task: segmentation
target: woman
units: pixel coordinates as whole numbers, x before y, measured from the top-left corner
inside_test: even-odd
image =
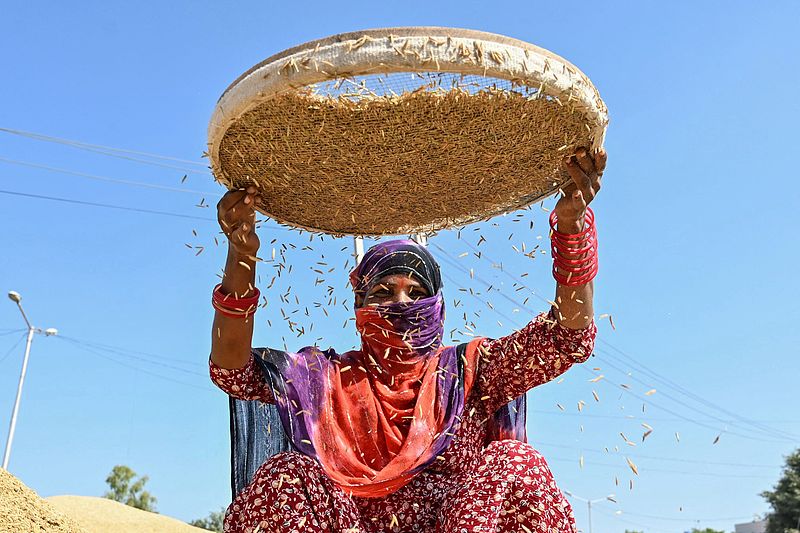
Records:
[[[257,190],[229,191],[218,204],[219,223],[230,241],[224,279],[214,292],[215,313],[210,364],[211,380],[232,397],[275,404],[293,451],[276,454],[264,463],[226,511],[225,532],[443,532],[576,532],[571,507],[558,488],[542,456],[524,440],[524,401],[526,391],[548,381],[591,356],[596,330],[592,316],[593,278],[597,271],[596,236],[590,204],[599,189],[607,154],[580,149],[564,161],[572,180],[551,215],[556,305],[517,332],[497,340],[479,339],[457,347],[441,347],[444,309],[438,265],[427,249],[411,241],[388,241],[371,248],[351,275],[356,305],[356,325],[362,339],[362,349],[341,354],[310,347],[295,353],[250,348],[259,293],[254,284],[259,241],[254,229]]]

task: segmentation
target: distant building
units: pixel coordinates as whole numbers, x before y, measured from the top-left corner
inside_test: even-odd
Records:
[[[753,521],[748,523],[736,524],[735,527],[735,533],[766,533],[767,520],[761,520],[759,521]]]

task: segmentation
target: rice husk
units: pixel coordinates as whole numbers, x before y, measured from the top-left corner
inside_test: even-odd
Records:
[[[283,223],[333,234],[377,235],[428,232],[481,220],[529,205],[552,194],[570,178],[563,170],[562,159],[577,148],[594,144],[589,132],[598,125],[586,123],[586,116],[569,104],[550,97],[530,97],[512,91],[486,90],[471,94],[461,89],[442,91],[420,91],[389,97],[319,97],[306,90],[281,94],[255,106],[231,125],[220,142],[218,179],[232,189],[255,184],[263,195],[257,210]]]

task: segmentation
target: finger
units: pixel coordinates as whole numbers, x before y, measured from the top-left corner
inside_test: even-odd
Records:
[[[229,238],[233,243],[237,244],[246,244],[248,241],[252,232],[252,225],[246,222],[242,222],[230,233]]]
[[[577,190],[577,186],[575,184],[573,180],[569,182],[564,184],[559,190],[564,197],[571,197],[573,193]]]
[[[222,216],[221,215],[243,200],[246,195],[246,191],[240,190],[236,190],[227,192],[220,200],[217,205],[218,209],[218,215]]]
[[[221,225],[225,231],[229,236],[234,232],[241,229],[244,225],[248,225],[251,230],[255,225],[255,211],[251,208],[247,214],[243,209],[239,209],[238,212],[229,211],[220,222]]]
[[[607,152],[601,147],[596,153],[594,157],[594,162],[595,168],[598,174],[602,175],[606,167],[607,159]]]
[[[576,161],[571,157],[567,160],[566,165],[567,169],[573,181],[581,192],[586,202],[590,202],[593,198],[595,193],[592,189],[592,185],[589,178],[580,167]]]
[[[242,221],[254,218],[255,214],[255,205],[253,196],[246,194],[240,198],[241,203],[237,203],[233,205],[228,209],[220,213],[219,219],[224,221],[230,225],[236,225]]]
[[[258,194],[258,190],[253,186],[251,186],[246,189],[246,195],[243,201],[243,203],[247,204],[251,204],[255,205]]]
[[[601,187],[602,178],[602,174],[596,174],[591,181],[592,187],[596,195],[599,191]]]
[[[575,190],[571,197],[573,209],[578,213],[583,213],[587,206],[587,202],[583,194],[580,190]]]
[[[576,151],[575,158],[582,171],[588,176],[592,176],[595,172],[595,166],[589,153],[585,148],[581,147]]]
[[[245,189],[246,195],[244,199],[243,203],[247,205],[255,205],[255,198],[258,192],[258,190],[254,185],[250,185]]]

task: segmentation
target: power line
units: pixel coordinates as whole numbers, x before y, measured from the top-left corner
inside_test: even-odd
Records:
[[[680,385],[668,378],[659,374],[640,363],[620,349],[608,342],[603,342],[626,359],[628,365],[641,367],[641,373],[650,374],[653,378],[668,386],[675,388],[678,392],[727,415],[732,416],[743,423],[760,429],[765,432],[771,432],[777,435],[784,435],[785,437],[796,441],[798,437],[786,432],[749,419],[707,400]]]
[[[100,145],[86,143],[79,141],[50,136],[42,134],[7,128],[0,128],[0,132],[7,133],[36,140],[59,144],[100,154],[147,164],[180,170],[190,173],[208,175],[211,173],[206,170],[186,169],[182,167],[157,162],[131,156],[141,156],[153,159],[176,162],[193,165],[207,166],[206,164],[199,162],[140,151],[130,150]]]
[[[537,414],[559,416],[567,416],[588,418],[612,419],[633,421],[658,422],[678,422],[682,420],[675,418],[649,417],[637,415],[620,414],[618,415],[607,415],[588,413],[577,413],[561,411],[554,411],[539,409],[529,409],[528,412]],[[770,419],[766,420],[757,420],[761,422],[778,423],[800,423],[798,419]],[[723,423],[730,424],[734,422],[733,420],[722,420]],[[709,419],[703,421],[712,423],[717,420]]]
[[[169,361],[175,364],[184,365],[190,367],[202,367],[206,366],[195,360],[191,361],[148,352],[145,352],[124,347],[120,347],[107,344],[94,342],[72,337],[60,335],[60,337],[70,340],[92,347],[99,349],[117,353],[124,356],[136,356],[159,362]]]
[[[670,521],[674,521],[709,522],[727,521],[746,520],[752,519],[752,515],[728,517],[721,517],[689,518],[665,517],[667,516],[652,515],[620,510],[621,514],[639,517]]]
[[[730,431],[724,431],[716,427],[682,415],[655,402],[637,395],[633,392],[610,380],[606,379],[607,382],[618,387],[633,396],[657,408],[679,417],[683,420],[718,432],[764,442],[783,442],[783,440],[778,441],[771,439],[766,439],[762,438]],[[434,244],[444,255],[449,263],[465,273],[466,273],[490,287],[492,285],[487,282],[472,272],[466,270],[463,266],[458,264],[443,248],[434,243]],[[507,296],[502,293],[499,294],[503,297],[522,308],[527,310],[532,313],[526,306]],[[520,326],[517,321],[501,313],[490,306],[490,309],[500,316],[504,316],[519,328]],[[488,303],[473,293],[469,293],[473,298],[486,304]],[[591,371],[581,365],[581,369],[594,375]],[[696,412],[700,412],[699,410],[689,407]]]
[[[663,533],[676,533],[673,531],[665,530],[657,528],[647,525],[632,521],[622,518],[616,513],[609,512],[607,509],[599,508],[599,507],[595,509],[602,514],[613,518],[621,522],[635,526],[638,528],[643,528],[643,530],[656,532]]]
[[[765,442],[786,442],[787,439],[776,440],[774,439],[768,439],[726,430],[720,430],[719,427],[702,422],[699,420],[687,417],[652,400],[637,394],[626,387],[607,378],[604,378],[603,382],[616,386],[628,394],[636,398],[645,403],[679,417],[686,421],[705,428],[710,429],[720,434],[725,434],[737,436],[743,438]],[[581,369],[590,374],[597,376],[592,371],[582,366]]]
[[[665,411],[681,418],[685,421],[719,432],[724,432],[718,428],[684,416],[653,401],[642,397],[616,383],[606,380],[608,382],[618,387],[637,398]],[[448,263],[455,266],[459,270],[489,287],[494,286],[476,274],[468,270],[457,262],[449,253],[436,243],[432,243],[447,259]],[[772,439],[765,439],[749,435],[745,435],[730,431],[724,431],[725,433],[745,438],[767,442],[780,442]],[[517,301],[503,293],[499,293],[500,296],[523,309],[535,313],[524,304]],[[695,407],[690,409],[705,416],[709,416]],[[498,311],[490,307],[495,313],[500,314]],[[591,373],[588,369],[581,367],[585,371]],[[671,397],[665,393],[664,396],[669,399]],[[474,294],[470,294],[481,302]],[[789,440],[785,436],[783,440]]]
[[[77,348],[101,358],[131,369],[163,380],[190,387],[206,391],[213,390],[209,387],[204,387],[171,378],[155,372],[153,372],[117,359],[85,345],[81,345],[77,343],[72,343]]]
[[[0,363],[2,363],[17,347],[21,343],[23,339],[25,339],[28,333],[28,331],[23,329],[24,333],[23,334],[5,354],[1,357],[0,358]]]
[[[759,479],[773,478],[774,476],[770,474],[737,474],[708,472],[684,471],[672,469],[655,468],[639,465],[640,471],[639,476],[651,472],[691,476],[702,476],[718,478],[736,478]],[[584,465],[606,467],[621,470],[626,470],[629,468],[623,463],[617,464],[594,461],[584,461]],[[557,457],[550,457],[546,460],[555,460],[575,464],[577,459],[572,459]]]
[[[209,192],[161,185],[135,181],[90,174],[31,162],[17,160],[0,157],[0,162],[16,165],[34,168],[81,177],[89,179],[114,183],[132,186],[169,191],[202,195],[212,197],[222,195],[217,192]]]
[[[675,389],[680,393],[690,397],[697,402],[724,413],[735,418],[744,423],[774,436],[796,440],[796,436],[778,429],[767,426],[763,424],[754,423],[738,414],[730,411],[705,399],[681,386],[675,382],[663,376],[652,370],[603,338],[599,338],[598,341],[608,346],[626,358],[630,364],[638,366],[642,372],[648,374],[653,378]],[[518,277],[503,269],[500,269],[504,274],[512,279],[539,299],[544,299],[529,287]],[[475,252],[478,256],[494,264],[495,262],[480,250],[467,241],[463,241],[467,246]]]
[[[60,338],[75,345],[88,348],[91,348],[123,357],[153,365],[159,366],[192,375],[203,377],[207,375],[204,373],[163,362],[163,360],[157,360],[157,356],[145,357],[128,353],[127,354],[120,350],[107,347],[98,344],[92,343],[69,337],[60,336]],[[167,359],[185,365],[187,362],[178,361]]]
[[[93,202],[50,196],[40,195],[15,191],[0,190],[0,194],[4,194],[23,197],[56,201],[73,204],[122,210],[150,214],[205,221],[208,222],[216,222],[216,219],[209,217],[201,217],[171,212],[162,211],[137,208]],[[293,228],[281,226],[270,226],[265,229],[272,230],[293,231]]]
[[[655,456],[635,453],[626,453],[623,455],[638,459],[653,460],[707,465],[740,467],[745,468],[766,468],[777,469],[782,468],[782,465],[776,464],[772,465],[762,464],[754,464],[730,462],[719,461],[697,460],[672,457],[662,456]],[[613,454],[589,448],[573,445],[559,444],[536,440],[533,444],[565,449],[570,449],[586,453],[613,457]]]
[[[784,431],[761,424],[754,423],[737,414],[704,399],[665,377],[661,377],[658,373],[650,369],[601,337],[597,341],[610,347],[619,353],[622,354],[645,373],[669,387],[674,388],[681,394],[691,397],[697,402],[722,412],[762,432],[777,438],[795,441],[797,437]],[[547,301],[529,287],[519,278],[501,268],[501,272],[512,279],[522,287],[541,300]],[[491,263],[497,263],[467,241],[461,241],[476,253],[478,258],[482,258]],[[683,402],[665,394],[669,398],[676,402],[681,404],[696,412],[722,420],[713,415],[709,415],[698,409],[687,405]],[[438,245],[434,244],[442,253],[447,254],[445,250]],[[524,304],[520,304],[512,299],[505,297],[516,304],[524,307]],[[459,263],[458,267],[465,271],[464,267]],[[613,355],[603,352],[613,358],[619,360]]]
[[[764,432],[776,438],[793,439],[791,435],[782,431],[768,432],[761,430]],[[692,406],[681,400],[670,395],[666,395],[670,400],[678,404],[693,410],[696,410]],[[625,371],[619,367],[615,365],[610,361],[606,360],[605,364],[612,368],[613,368],[625,375]],[[640,379],[631,374],[629,377],[634,381],[646,386],[652,385]],[[718,422],[725,423],[725,420],[712,414],[710,416]],[[603,351],[604,355],[608,355],[607,351]]]
[[[18,192],[16,191],[0,190],[0,193],[10,195],[32,198],[48,200],[74,204],[114,209],[167,216],[213,222],[216,221],[209,217],[201,217],[176,213],[123,206],[77,200],[57,197]]]

